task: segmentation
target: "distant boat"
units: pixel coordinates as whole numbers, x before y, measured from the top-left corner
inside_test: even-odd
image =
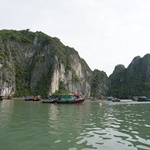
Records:
[[[42,98],[39,96],[32,96],[30,97],[25,97],[24,100],[27,101],[38,101]]]
[[[107,97],[107,101],[112,101],[113,97]]]
[[[138,100],[136,101],[141,102],[145,102],[150,101],[146,96],[142,96],[138,97]]]
[[[138,96],[133,96],[132,99],[133,101],[137,101],[138,100]]]
[[[120,99],[118,98],[109,97],[108,96],[107,101],[117,102],[120,102]]]

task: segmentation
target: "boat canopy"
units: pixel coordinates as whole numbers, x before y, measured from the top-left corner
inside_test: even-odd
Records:
[[[109,101],[112,101],[113,97],[107,97],[108,102]]]
[[[60,97],[62,102],[63,101],[71,101],[75,99],[75,96],[73,95],[62,95]]]
[[[147,100],[149,99],[145,96],[141,96],[140,95],[139,100]]]

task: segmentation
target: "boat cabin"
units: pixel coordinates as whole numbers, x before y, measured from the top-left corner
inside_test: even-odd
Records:
[[[71,101],[76,99],[76,97],[75,96],[70,94],[71,95],[60,95],[56,97],[56,100],[67,101]]]

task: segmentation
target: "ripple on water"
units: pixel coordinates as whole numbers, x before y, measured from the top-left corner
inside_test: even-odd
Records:
[[[62,141],[61,140],[58,140],[54,141],[54,143],[58,143]]]
[[[90,146],[94,149],[101,149],[105,150],[112,149],[112,147],[115,147],[115,150],[137,150],[135,142],[141,141],[141,146],[139,143],[139,148],[142,148],[142,146],[144,143],[145,145],[143,147],[147,148],[149,146],[145,143],[149,143],[150,141],[146,141],[138,136],[135,136],[139,134],[139,133],[135,131],[132,131],[132,134],[134,134],[134,136],[128,134],[128,133],[129,132],[125,133],[115,130],[112,127],[108,128],[104,128],[106,129],[98,128],[86,128],[88,129],[84,130],[84,133],[81,133],[79,137],[77,139],[77,144],[80,145]],[[87,149],[85,148],[83,148],[83,150]]]
[[[137,145],[136,147],[140,150],[150,150],[150,146]]]
[[[145,127],[150,127],[150,125],[148,124],[144,124]]]

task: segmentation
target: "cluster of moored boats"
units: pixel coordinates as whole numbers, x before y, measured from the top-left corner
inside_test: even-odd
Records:
[[[144,102],[150,102],[150,98],[149,100],[146,96],[136,96],[132,97],[131,101]],[[120,102],[122,100],[118,98],[109,97],[108,96],[107,101],[118,102]]]
[[[42,101],[40,96],[34,96],[24,97],[24,100],[27,101],[41,101],[43,103],[47,103],[51,104],[49,103],[65,104],[72,104],[81,103],[85,101],[85,100],[86,99],[81,96],[74,94],[71,94],[67,95],[60,95],[57,97],[53,98],[49,97],[49,99],[43,100]],[[150,98],[149,100],[146,96],[135,96],[129,101],[140,102],[150,102]],[[120,102],[125,101],[118,98],[110,97],[108,97],[104,100],[112,102]],[[0,96],[0,101],[4,100],[3,99],[3,96]],[[94,100],[96,100],[95,98]]]
[[[42,103],[49,103],[50,105],[50,103],[65,104],[72,104],[81,103],[85,101],[85,98],[83,98],[79,96],[71,94],[69,95],[60,95],[57,97],[52,99],[50,96],[50,98],[45,100],[41,100],[41,97],[39,96],[25,97],[24,100],[27,101],[40,101],[40,99]]]
[[[96,99],[98,98],[93,98],[91,99],[90,97],[91,101],[99,100],[111,102],[128,102],[126,101],[130,102],[128,101],[139,102],[150,102],[150,99],[148,97],[144,96],[135,96],[130,99],[122,99],[114,97],[110,96],[112,97],[108,97],[101,99],[102,98]]]

